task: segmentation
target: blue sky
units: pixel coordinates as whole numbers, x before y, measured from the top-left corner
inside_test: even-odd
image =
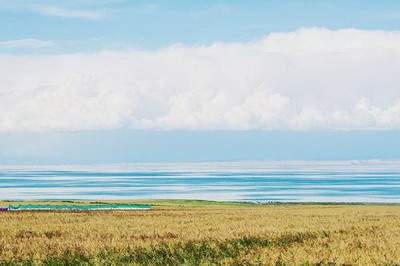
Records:
[[[0,157],[0,163],[106,163],[150,161],[265,160],[400,159],[398,135],[400,127],[400,2],[357,0],[314,1],[308,0],[285,1],[155,1],[102,0],[44,1],[0,0]]]
[[[113,130],[108,131],[62,132],[0,134],[0,144],[2,148],[0,155],[0,159],[3,164],[100,164],[142,162],[193,162],[216,161],[291,160],[391,160],[400,158],[400,140],[398,131],[317,132],[267,131],[154,131],[132,130]]]
[[[173,1],[148,1],[106,0],[42,1],[2,0],[0,4],[0,34],[2,41],[26,39],[35,39],[52,42],[53,46],[46,46],[40,49],[18,48],[1,50],[16,53],[20,52],[49,53],[92,51],[99,49],[142,48],[157,48],[179,43],[194,45],[209,44],[215,42],[238,42],[255,40],[271,32],[293,31],[303,27],[324,27],[332,29],[350,28],[392,30],[398,30],[400,18],[400,4],[396,0],[370,1],[366,0],[334,1],[315,1],[307,0],[285,1]]]

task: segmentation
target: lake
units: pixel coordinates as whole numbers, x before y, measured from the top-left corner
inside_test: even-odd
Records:
[[[260,201],[301,202],[373,202],[400,203],[400,161],[343,161],[267,162],[232,162],[210,163],[163,163],[153,164],[149,163],[87,166],[79,165],[57,166],[16,166],[6,165],[0,166],[0,200],[57,199],[192,199],[215,200]]]

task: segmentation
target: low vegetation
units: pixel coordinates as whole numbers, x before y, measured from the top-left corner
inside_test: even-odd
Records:
[[[400,265],[400,205],[324,205],[302,204],[272,204],[266,205],[239,203],[224,203],[201,201],[151,201],[155,209],[143,211],[54,212],[0,212],[0,265]],[[3,201],[0,205],[9,204]]]

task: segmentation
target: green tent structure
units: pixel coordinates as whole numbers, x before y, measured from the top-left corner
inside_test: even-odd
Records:
[[[21,205],[12,205],[8,206],[7,211],[91,211],[114,210],[148,210],[152,208],[152,206],[147,204],[97,204],[75,205],[54,205],[32,204],[25,204]]]

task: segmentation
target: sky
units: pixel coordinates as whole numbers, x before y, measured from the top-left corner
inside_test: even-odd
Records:
[[[95,0],[52,1],[0,0],[0,163],[32,163],[108,163],[154,161],[289,160],[335,160],[400,159],[399,131],[400,125],[400,5],[398,1],[339,0],[255,1],[159,1]]]

